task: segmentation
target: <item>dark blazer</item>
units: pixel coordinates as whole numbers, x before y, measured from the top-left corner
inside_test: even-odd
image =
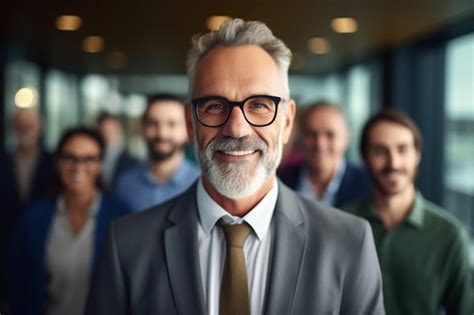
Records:
[[[274,215],[275,236],[269,273],[269,281],[264,314],[305,314],[384,314],[380,271],[371,231],[366,221],[300,197],[284,185],[279,182],[279,193]],[[205,300],[200,271],[197,232],[199,221],[196,202],[196,183],[184,193],[154,208],[128,216],[112,223],[93,282],[86,310],[86,315],[165,314],[206,314]]]
[[[335,197],[334,203],[334,207],[339,208],[344,205],[352,202],[366,198],[370,195],[372,184],[370,178],[364,169],[347,162],[345,171],[338,190]],[[278,177],[288,186],[293,189],[297,189],[300,184],[301,178],[305,168],[303,164],[292,166],[278,171]]]
[[[44,314],[44,306],[46,295],[47,278],[45,263],[46,245],[51,225],[56,209],[56,200],[44,200],[33,203],[26,212],[19,225],[12,234],[9,250],[7,274],[8,284],[8,299],[12,315],[39,315]],[[102,195],[100,207],[96,219],[94,242],[93,266],[95,266],[96,258],[103,242],[106,230],[110,222],[114,219],[129,212],[124,206]]]
[[[2,200],[0,207],[3,220],[5,213],[8,217],[7,223],[11,226],[12,223],[22,215],[22,211],[26,208],[27,204],[21,201],[18,189],[18,185],[15,174],[15,166],[13,158],[10,154],[5,154],[0,159],[0,200]],[[38,162],[35,167],[30,185],[30,192],[28,201],[40,199],[44,199],[51,188],[55,178],[55,169],[53,156],[44,151],[39,154]]]
[[[119,155],[119,157],[116,162],[114,169],[113,168],[112,181],[110,187],[107,187],[107,192],[112,193],[114,190],[119,177],[122,174],[127,170],[136,166],[140,164],[140,161],[131,155],[125,150]]]
[[[0,301],[5,295],[5,272],[6,250],[7,238],[10,230],[18,221],[27,205],[31,200],[44,199],[47,195],[55,179],[55,170],[54,161],[52,155],[44,151],[40,153],[37,163],[35,167],[30,185],[30,196],[24,203],[20,198],[17,181],[15,174],[15,165],[11,154],[5,154],[0,157],[0,249]]]

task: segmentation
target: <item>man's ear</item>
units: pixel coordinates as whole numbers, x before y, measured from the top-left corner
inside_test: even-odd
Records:
[[[295,116],[296,112],[296,104],[294,100],[293,99],[289,99],[286,104],[286,111],[285,116],[283,122],[284,126],[283,127],[283,142],[284,144],[288,143],[292,130],[294,123]]]
[[[191,104],[187,104],[187,105],[185,108],[185,118],[186,126],[189,142],[190,143],[194,145],[195,143],[194,144],[195,136],[194,138],[193,119],[193,115],[192,106]]]
[[[422,153],[420,149],[416,149],[417,159],[417,161],[416,164],[418,168],[421,161]]]

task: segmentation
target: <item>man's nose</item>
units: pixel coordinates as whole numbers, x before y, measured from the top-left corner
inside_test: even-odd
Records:
[[[168,136],[169,132],[169,128],[164,124],[160,123],[155,126],[155,135],[162,138],[166,138]]]
[[[229,136],[235,138],[241,138],[248,135],[252,132],[252,126],[247,122],[243,113],[241,109],[237,107],[234,107],[231,112],[228,121],[224,124],[222,132],[224,136]]]
[[[400,166],[400,162],[401,162],[399,154],[395,152],[389,152],[389,157],[388,161],[391,168],[396,169]]]

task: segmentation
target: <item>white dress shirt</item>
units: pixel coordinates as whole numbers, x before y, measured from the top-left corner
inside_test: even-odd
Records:
[[[94,233],[96,221],[96,216],[99,210],[101,195],[97,194],[95,199],[89,209],[89,217],[84,225],[76,235],[73,234],[70,225],[63,196],[58,198],[56,209],[47,241],[46,264],[48,278],[47,285],[47,292],[48,296],[46,306],[46,315],[83,315],[88,294],[94,246]]]
[[[250,225],[253,231],[244,244],[244,252],[248,277],[250,310],[252,315],[262,314],[267,284],[268,271],[271,263],[272,246],[274,235],[274,226],[272,219],[278,195],[278,187],[276,179],[272,188],[262,200],[249,212],[243,218],[232,216],[212,199],[204,188],[200,179],[197,189],[197,202],[199,217],[198,235],[200,266],[206,305],[207,315],[219,315],[219,305],[220,287],[226,252],[225,236],[221,228],[216,227],[216,222],[222,217],[227,224],[238,224],[244,221]]]

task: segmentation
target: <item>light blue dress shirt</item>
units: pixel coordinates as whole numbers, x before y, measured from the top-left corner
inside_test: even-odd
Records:
[[[116,198],[128,206],[131,210],[135,212],[147,209],[163,202],[185,191],[200,175],[200,171],[198,167],[185,159],[168,181],[161,184],[155,180],[147,164],[140,165],[128,171],[121,175],[118,181],[115,192]]]
[[[318,196],[314,190],[311,183],[309,175],[308,170],[305,169],[301,177],[300,182],[296,190],[300,194],[309,199],[322,202],[327,205],[332,206],[334,205],[336,195],[338,191],[347,166],[347,161],[343,160],[337,169],[334,175],[331,179],[325,191],[322,196]]]

